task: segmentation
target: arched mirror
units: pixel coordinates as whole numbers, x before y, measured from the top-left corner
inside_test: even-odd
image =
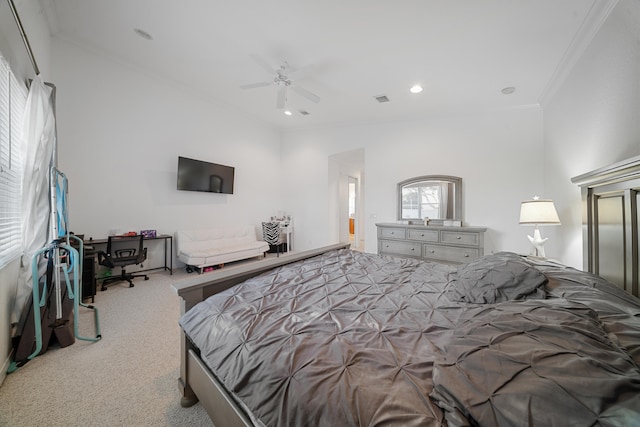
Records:
[[[398,194],[398,220],[420,223],[428,217],[432,225],[442,225],[444,220],[455,220],[462,221],[462,179],[458,177],[439,175],[427,175],[406,180],[399,183],[397,188]]]

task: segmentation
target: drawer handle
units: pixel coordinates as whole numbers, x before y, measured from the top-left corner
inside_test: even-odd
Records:
[[[435,250],[430,250],[430,253],[433,253],[431,254],[435,253]]]
[[[415,251],[415,248],[411,248],[411,251]]]
[[[464,254],[464,257],[468,258],[469,256],[469,254]]]
[[[424,233],[421,233],[421,237],[424,237]]]
[[[459,239],[457,240],[461,239],[461,236],[456,236],[456,239]]]

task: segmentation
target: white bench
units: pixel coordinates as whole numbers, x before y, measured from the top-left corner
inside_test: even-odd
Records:
[[[178,259],[190,267],[194,267],[201,273],[203,269],[207,267],[264,255],[269,249],[269,245],[265,242],[257,239],[255,227],[251,226],[225,227],[183,231],[176,231],[176,249]]]

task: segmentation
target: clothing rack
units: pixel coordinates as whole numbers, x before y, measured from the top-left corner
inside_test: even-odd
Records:
[[[13,0],[7,0],[12,13],[18,27],[19,32],[23,41],[34,70],[35,74],[39,76],[40,71],[27,36],[24,30],[24,28],[18,14]]]

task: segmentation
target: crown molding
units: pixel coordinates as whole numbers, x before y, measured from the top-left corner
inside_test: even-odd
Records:
[[[594,187],[600,185],[609,184],[621,181],[627,181],[633,179],[640,178],[640,156],[636,156],[601,168],[600,168],[578,176],[571,178],[572,183],[576,184],[581,187]]]
[[[548,104],[569,75],[575,65],[586,50],[614,8],[617,4],[619,0],[594,0],[592,5],[583,22],[573,38],[570,44],[542,93],[539,99],[539,104],[544,107]]]

